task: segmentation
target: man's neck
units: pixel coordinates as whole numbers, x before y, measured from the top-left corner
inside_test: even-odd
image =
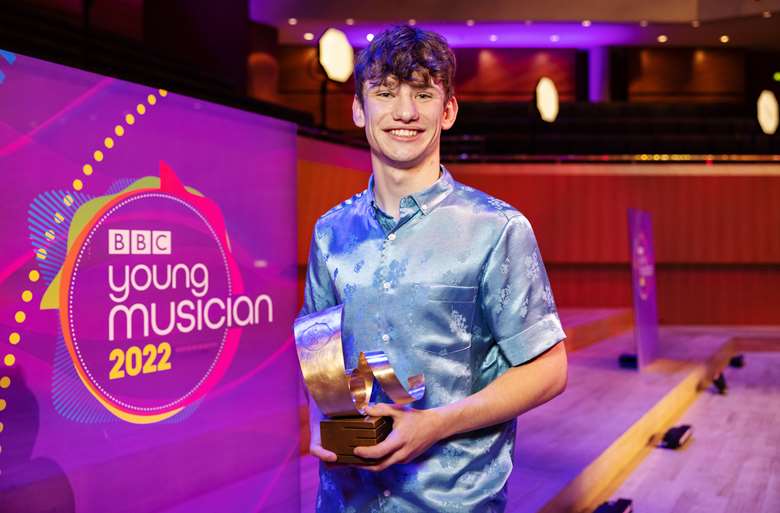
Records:
[[[438,180],[440,172],[440,161],[438,152],[419,165],[408,168],[398,168],[372,155],[372,164],[374,181],[374,197],[382,210],[397,220],[400,216],[400,200],[404,197],[427,189]]]

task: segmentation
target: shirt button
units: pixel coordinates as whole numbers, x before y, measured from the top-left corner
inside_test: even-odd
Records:
[[[388,283],[387,281],[383,283],[383,287],[386,291],[387,290],[389,289],[391,285],[389,281]]]
[[[394,233],[392,233],[388,235],[388,240],[393,241],[396,239],[396,234]]]
[[[381,337],[384,342],[388,342],[390,340],[390,336],[387,334],[383,334],[382,337]]]
[[[390,490],[384,490],[383,492],[383,496],[386,497],[390,497],[391,493]]]

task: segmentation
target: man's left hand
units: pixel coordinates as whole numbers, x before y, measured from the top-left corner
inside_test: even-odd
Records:
[[[408,463],[424,452],[434,444],[445,437],[445,423],[443,417],[436,409],[424,410],[418,410],[405,406],[380,403],[366,408],[366,414],[373,416],[388,416],[393,418],[393,429],[385,440],[374,446],[357,447],[353,450],[355,455],[364,458],[381,460],[378,464],[361,467],[373,471],[381,471],[396,463]]]

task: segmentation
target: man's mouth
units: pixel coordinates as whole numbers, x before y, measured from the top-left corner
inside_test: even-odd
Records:
[[[407,138],[411,138],[417,135],[423,131],[415,129],[392,129],[387,131],[392,135],[396,137]]]

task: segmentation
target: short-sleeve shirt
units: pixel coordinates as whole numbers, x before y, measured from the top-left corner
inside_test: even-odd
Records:
[[[512,366],[528,362],[565,338],[534,234],[527,219],[509,204],[457,182],[443,166],[438,180],[427,190],[401,198],[398,221],[381,211],[373,197],[373,175],[366,189],[323,214],[314,227],[302,315],[344,303],[343,344],[347,368],[355,368],[360,351],[384,350],[401,381],[420,372],[425,376],[426,395],[411,406],[423,410],[452,403],[479,391]],[[516,424],[514,420],[442,440],[409,464],[397,464],[377,474],[354,467],[328,468],[321,464],[317,512],[414,512],[427,511],[470,512],[503,511],[506,503],[506,483],[512,468]],[[374,399],[379,402],[392,402],[379,390]]]

